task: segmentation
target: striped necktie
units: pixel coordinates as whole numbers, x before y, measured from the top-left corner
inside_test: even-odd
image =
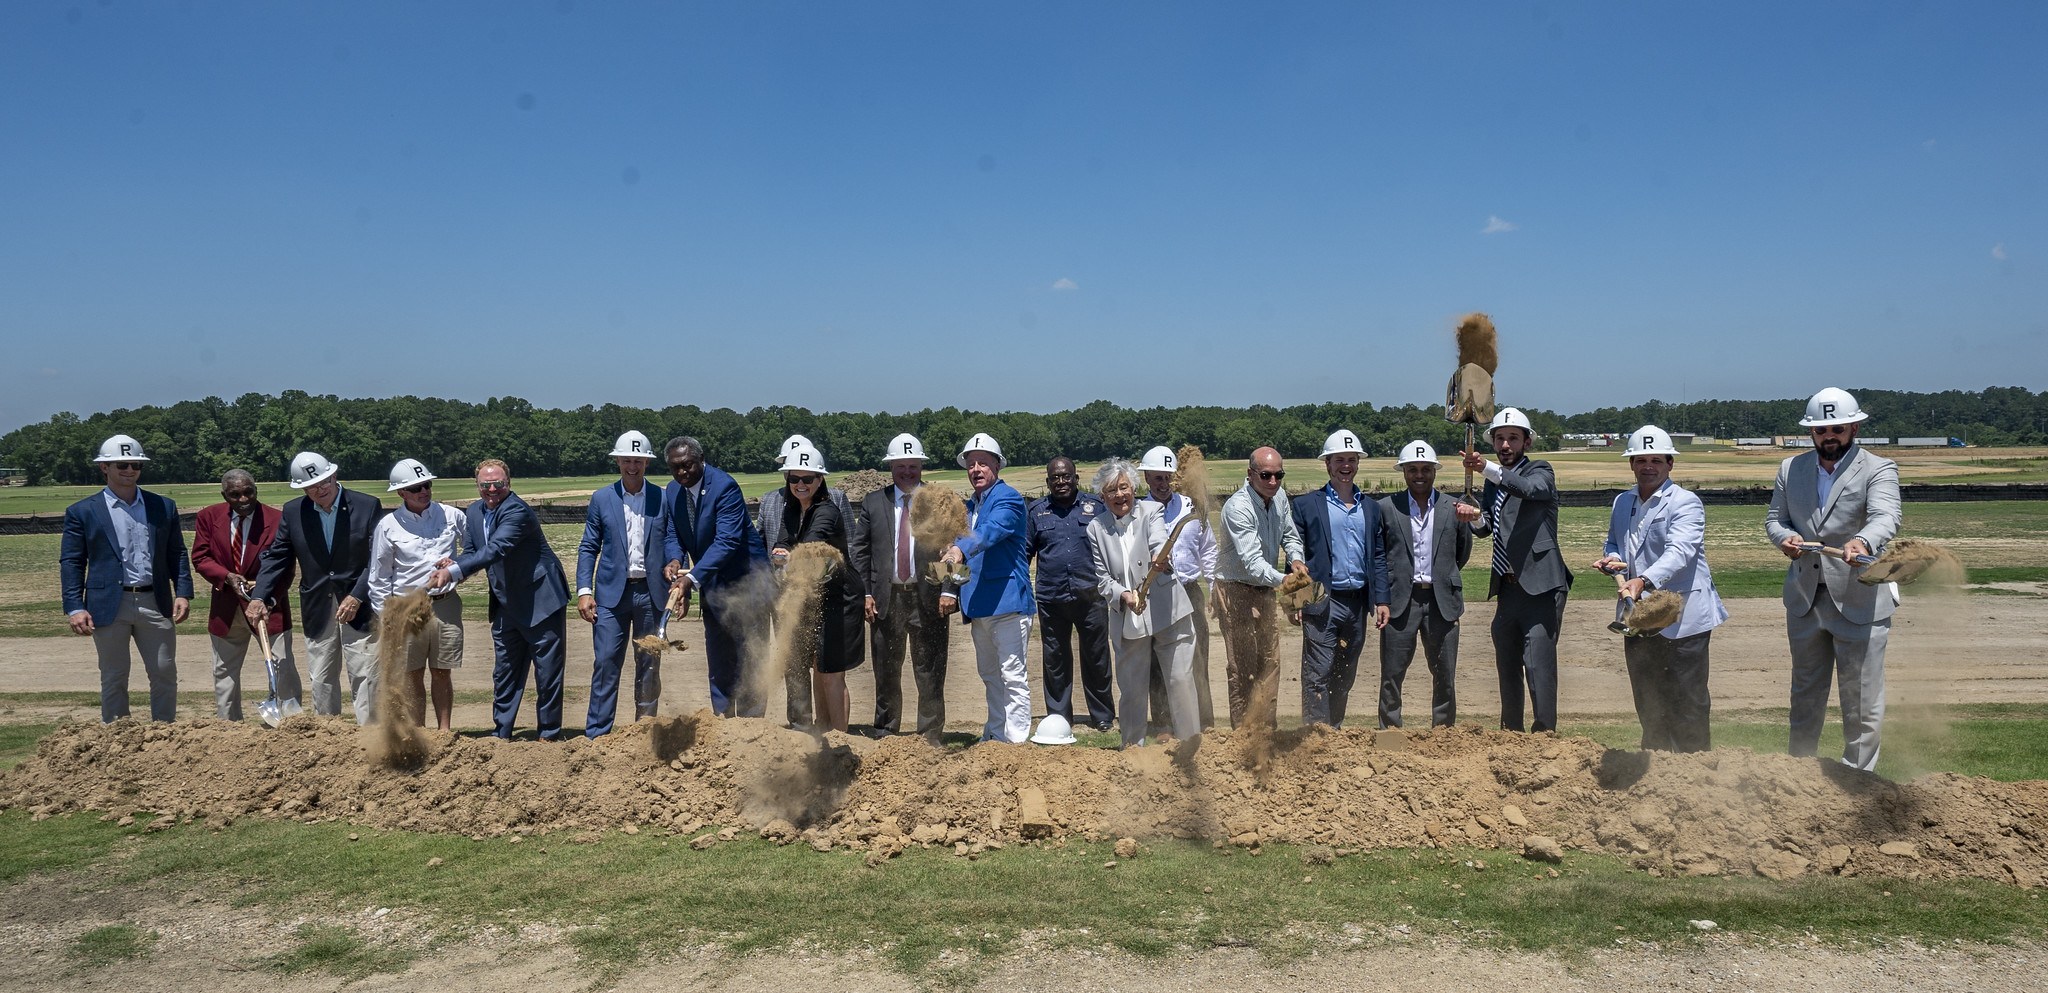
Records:
[[[1498,485],[1492,513],[1493,541],[1492,570],[1495,575],[1504,576],[1512,574],[1507,551],[1507,536],[1501,526],[1501,515],[1508,492]]]

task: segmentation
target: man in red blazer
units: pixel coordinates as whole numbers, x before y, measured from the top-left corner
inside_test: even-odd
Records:
[[[241,721],[240,673],[251,642],[252,629],[245,616],[246,593],[256,575],[262,550],[270,544],[282,517],[278,508],[259,503],[256,484],[250,473],[234,468],[222,476],[222,503],[200,509],[195,520],[192,553],[193,568],[213,586],[208,628],[211,637],[214,684],[219,719]],[[278,609],[270,612],[265,625],[275,661],[276,694],[281,699],[300,699],[301,685],[292,656],[289,604],[281,598]],[[278,587],[288,588],[294,567],[288,562]]]

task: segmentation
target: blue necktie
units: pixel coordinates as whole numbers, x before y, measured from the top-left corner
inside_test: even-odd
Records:
[[[1506,544],[1508,535],[1502,530],[1501,515],[1508,492],[1497,485],[1497,491],[1492,513],[1493,541],[1492,572],[1497,575],[1505,576],[1511,573]]]

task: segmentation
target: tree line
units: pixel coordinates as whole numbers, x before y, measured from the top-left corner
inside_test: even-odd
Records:
[[[796,406],[756,407],[742,414],[728,408],[584,406],[571,410],[540,408],[513,396],[477,402],[407,396],[347,399],[288,391],[276,396],[250,392],[230,402],[217,397],[80,416],[67,412],[0,436],[0,466],[20,469],[36,484],[95,484],[100,478],[91,461],[104,437],[123,432],[140,440],[152,459],[148,478],[162,482],[210,482],[232,467],[247,469],[263,482],[283,479],[288,459],[299,450],[315,450],[337,462],[346,478],[377,478],[400,458],[418,458],[440,475],[468,474],[482,458],[501,458],[524,476],[604,475],[613,472],[608,453],[617,434],[637,428],[659,445],[675,435],[701,440],[711,463],[734,472],[772,471],[781,440],[798,432],[811,438],[836,472],[874,466],[888,439],[901,431],[919,435],[935,467],[950,467],[959,445],[977,430],[996,436],[1012,464],[1033,465],[1063,455],[1082,461],[1139,454],[1154,444],[1197,444],[1211,459],[1244,459],[1257,447],[1270,444],[1290,459],[1315,457],[1328,434],[1341,428],[1357,432],[1370,455],[1386,457],[1401,443],[1420,437],[1446,453],[1463,445],[1463,427],[1443,421],[1441,405],[1314,404],[1293,406],[1128,408],[1103,400],[1056,413],[966,411],[951,407],[903,413],[815,412]],[[1865,432],[1881,436],[1956,435],[1984,445],[2042,444],[2048,420],[2048,392],[1993,387],[1979,392],[1919,393],[1853,390],[1873,416]],[[1553,449],[1564,432],[1626,432],[1646,423],[1728,437],[1798,433],[1805,400],[1660,402],[1567,415],[1527,407],[1543,449]]]

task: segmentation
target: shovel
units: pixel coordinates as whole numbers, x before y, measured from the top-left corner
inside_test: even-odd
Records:
[[[1622,619],[1635,608],[1635,600],[1623,594],[1620,598],[1624,606],[1619,616],[1607,626],[1609,631],[1628,637],[1646,637],[1648,633],[1628,627]],[[1623,569],[1602,569],[1616,580],[1618,592],[1625,590],[1628,580]]]
[[[1851,555],[1841,549],[1814,542],[1802,542],[1800,546],[1805,551],[1816,552],[1845,562],[1853,566],[1866,567],[1876,562],[1878,557],[1869,555]]]
[[[670,639],[667,635],[667,626],[677,603],[681,598],[681,591],[679,587],[672,587],[672,591],[660,620],[656,637],[671,647],[682,651],[686,646],[680,638]]]
[[[275,662],[267,634],[243,617],[262,649],[269,683],[269,696],[256,707],[258,714],[268,726],[277,727],[287,718],[302,712],[302,706],[297,698],[280,700],[277,694],[275,676]]]

